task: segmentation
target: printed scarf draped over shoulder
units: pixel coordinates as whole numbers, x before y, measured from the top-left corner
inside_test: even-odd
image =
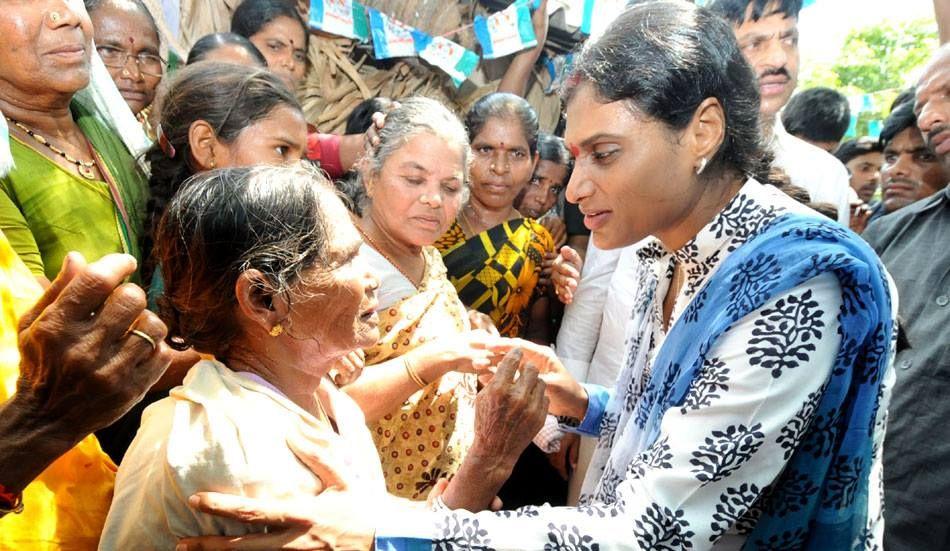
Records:
[[[529,307],[534,297],[544,255],[554,250],[553,239],[544,227],[532,219],[524,218],[505,222],[468,239],[457,222],[435,244],[442,254],[449,278],[465,305],[489,315],[502,335],[512,337],[521,336],[527,324]]]
[[[868,490],[872,460],[872,435],[878,416],[884,375],[891,355],[893,324],[891,313],[892,306],[885,272],[874,252],[857,236],[830,221],[788,213],[777,218],[724,261],[719,270],[697,294],[670,331],[655,360],[647,388],[632,414],[620,422],[625,426],[609,456],[610,467],[622,469],[657,440],[665,411],[681,406],[711,347],[729,327],[773,298],[823,273],[834,273],[840,282],[843,303],[839,313],[841,344],[832,372],[815,404],[815,414],[834,420],[834,430],[827,432],[829,453],[817,454],[801,446],[791,451],[787,466],[762,499],[762,512],[744,548],[777,548],[773,542],[794,542],[790,549],[851,549],[866,526]],[[792,512],[769,506],[769,501],[794,492],[804,484],[820,490],[801,495],[802,505]],[[622,397],[616,395],[608,405],[605,420],[623,411]],[[805,442],[817,428],[808,426],[799,442]]]

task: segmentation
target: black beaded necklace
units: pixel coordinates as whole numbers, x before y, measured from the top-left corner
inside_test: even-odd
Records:
[[[95,180],[97,176],[95,169],[96,165],[95,161],[83,161],[75,158],[56,146],[49,142],[46,138],[20,122],[8,117],[4,117],[10,122],[37,142],[44,146],[70,163],[76,166],[78,171],[81,176],[89,180]]]

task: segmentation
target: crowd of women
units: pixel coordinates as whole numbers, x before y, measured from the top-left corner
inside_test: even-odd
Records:
[[[322,135],[308,123],[293,90],[307,71],[308,31],[293,2],[245,0],[234,13],[231,31],[201,38],[174,75],[167,72],[156,21],[139,0],[87,0],[85,8],[63,0],[0,0],[0,108],[8,124],[14,167],[0,179],[0,294],[3,298],[3,375],[9,383],[0,435],[39,452],[0,452],[0,545],[77,545],[103,549],[334,548],[679,549],[798,548],[847,549],[881,542],[881,448],[892,370],[896,295],[876,255],[858,237],[768,184],[769,161],[760,144],[758,88],[728,23],[706,9],[671,0],[631,7],[582,51],[564,91],[566,137],[541,134],[534,108],[519,95],[500,91],[480,98],[461,116],[435,100],[411,96],[354,114],[355,133]],[[599,249],[639,246],[621,373],[607,388],[574,380],[553,349],[560,313],[578,288],[586,250],[558,197],[565,186]],[[576,506],[548,486],[570,474],[577,435],[599,438]],[[129,135],[148,135],[154,145],[137,157]]]

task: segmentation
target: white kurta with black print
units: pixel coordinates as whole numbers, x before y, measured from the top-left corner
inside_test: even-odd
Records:
[[[612,447],[624,445],[616,423],[602,423],[598,448],[586,479],[581,505],[576,508],[527,507],[513,512],[471,514],[460,510],[393,518],[377,529],[378,544],[383,547],[390,535],[431,539],[437,549],[740,549],[757,520],[756,503],[782,471],[806,429],[831,422],[813,415],[835,360],[840,343],[837,315],[843,299],[837,278],[829,272],[778,295],[737,322],[717,340],[682,406],[665,412],[659,436],[651,447],[631,460],[624,470],[604,469]],[[786,212],[804,212],[808,210],[773,187],[749,181],[718,216],[681,249],[669,253],[656,241],[646,244],[640,252],[641,263],[634,282],[637,295],[627,330],[626,357],[614,391],[624,397],[624,409],[633,412],[650,376],[653,359],[667,337],[662,324],[662,305],[672,277],[674,261],[686,267],[687,279],[676,299],[669,325],[674,325],[695,294],[734,250],[756,234],[769,221]],[[888,395],[885,391],[874,436],[875,450],[868,509],[868,528],[860,545],[868,549],[879,548],[883,530],[880,455]],[[602,418],[604,399],[593,388],[587,418]],[[795,542],[753,542],[761,548],[795,548]],[[796,495],[780,501],[779,507],[796,507]],[[884,386],[889,389],[894,376],[889,367]]]

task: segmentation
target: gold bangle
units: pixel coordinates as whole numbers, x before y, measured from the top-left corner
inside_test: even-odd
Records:
[[[406,371],[410,379],[419,386],[420,389],[425,388],[427,385],[417,373],[416,373],[408,359],[409,358],[403,358],[403,363]]]

